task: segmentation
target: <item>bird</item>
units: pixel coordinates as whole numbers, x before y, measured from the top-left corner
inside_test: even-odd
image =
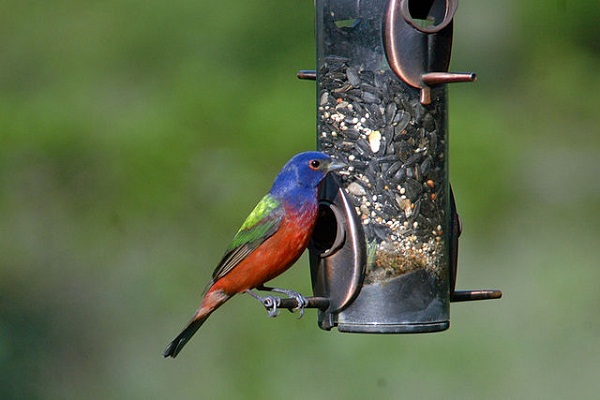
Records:
[[[163,357],[175,357],[214,311],[236,294],[247,293],[267,306],[270,300],[273,306],[274,297],[262,298],[251,289],[267,290],[286,294],[297,299],[302,312],[306,301],[300,294],[291,290],[265,287],[265,283],[283,273],[297,261],[308,245],[317,219],[318,211],[318,187],[329,172],[344,168],[345,164],[337,162],[328,155],[317,151],[310,151],[295,155],[285,164],[276,177],[270,190],[254,208],[238,230],[212,275],[199,306],[191,320],[181,332],[164,350]],[[274,316],[275,306],[268,315]]]

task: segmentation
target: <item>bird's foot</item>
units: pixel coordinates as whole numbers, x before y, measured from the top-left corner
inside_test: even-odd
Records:
[[[281,303],[281,298],[276,296],[268,295],[264,297],[260,296],[249,289],[245,291],[261,303],[266,308],[269,317],[275,317],[279,315],[278,309]]]
[[[268,313],[268,316],[274,318],[272,317],[277,317],[279,314],[278,308],[282,300],[278,297],[270,295],[269,295],[262,298],[263,305],[264,305]]]
[[[305,308],[308,304],[308,300],[301,294],[295,291],[289,289],[275,288],[262,286],[257,288],[258,290],[262,290],[280,293],[284,294],[290,298],[294,298],[298,305],[294,308],[288,310],[291,312],[295,312],[299,310],[300,312],[298,318],[299,320],[304,314]]]

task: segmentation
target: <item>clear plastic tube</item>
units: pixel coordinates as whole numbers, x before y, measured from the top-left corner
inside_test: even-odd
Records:
[[[347,163],[350,167],[341,176],[340,182],[352,204],[364,233],[367,256],[363,285],[357,298],[334,318],[340,331],[372,332],[411,332],[443,330],[449,326],[449,263],[450,203],[448,177],[446,92],[444,86],[434,87],[431,92],[432,103],[424,105],[419,101],[420,91],[404,83],[388,66],[383,43],[383,18],[388,2],[384,0],[361,1],[316,0],[317,62],[317,140],[319,149]]]

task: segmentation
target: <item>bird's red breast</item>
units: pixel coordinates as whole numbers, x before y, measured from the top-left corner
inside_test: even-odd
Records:
[[[259,286],[281,274],[291,266],[301,255],[309,243],[316,219],[317,208],[316,204],[309,204],[298,210],[286,207],[284,203],[285,214],[277,232],[269,238],[229,272],[214,283],[210,291],[221,290],[231,295]]]

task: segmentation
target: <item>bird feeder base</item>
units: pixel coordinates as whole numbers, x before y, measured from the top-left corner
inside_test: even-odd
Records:
[[[319,324],[322,329],[329,329],[335,326],[341,332],[386,333],[417,333],[441,331],[448,329],[449,325],[448,287],[442,287],[445,281],[440,281],[424,270],[417,270],[385,282],[364,285],[356,298],[347,308],[336,314],[320,313]]]

